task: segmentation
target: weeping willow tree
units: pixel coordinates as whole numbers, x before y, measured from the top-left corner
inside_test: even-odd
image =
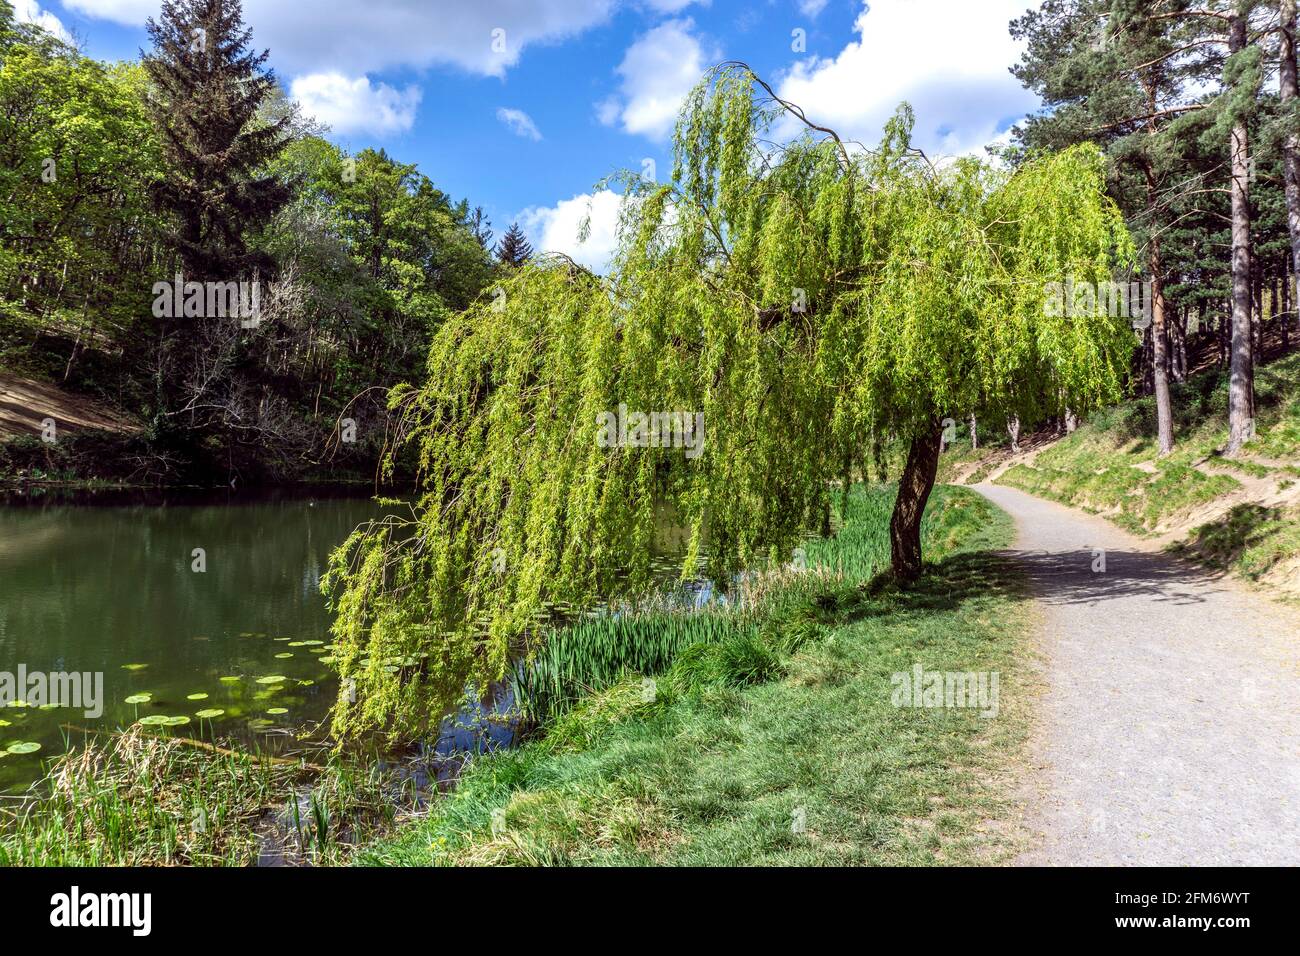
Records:
[[[807,529],[826,528],[833,489],[862,473],[873,442],[901,439],[910,448],[891,524],[893,574],[905,585],[921,571],[920,522],[935,476],[944,420],[970,414],[1014,414],[1027,421],[1116,398],[1134,341],[1124,321],[1098,312],[1044,308],[1048,282],[1106,282],[1133,254],[1121,217],[1104,193],[1102,156],[1081,147],[1026,164],[1012,174],[966,158],[937,168],[910,143],[912,113],[902,106],[875,151],[848,144],[780,99],[743,64],[730,63],[709,73],[685,104],[675,137],[673,181],[662,185],[626,175],[617,254],[605,278],[554,256],[523,267],[481,303],[450,319],[435,337],[424,384],[396,389],[390,399],[404,447],[414,448],[420,464],[420,495],[407,519],[392,518],[359,530],[334,554],[326,584],[336,611],[336,660],[345,681],[334,721],[339,733],[420,731],[464,692],[503,675],[548,603],[584,604],[648,584],[656,508],[669,503],[691,530],[682,575],[705,572],[718,581],[765,560],[784,560]],[[768,140],[793,121],[802,133],[780,146]]]

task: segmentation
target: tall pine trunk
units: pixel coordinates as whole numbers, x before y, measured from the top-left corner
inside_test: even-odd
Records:
[[[1151,275],[1152,321],[1150,330],[1152,343],[1151,368],[1157,415],[1157,428],[1159,453],[1162,457],[1173,451],[1173,429],[1168,370],[1169,366],[1166,303],[1163,288],[1163,265],[1160,239],[1153,229],[1148,248],[1148,263]],[[1149,210],[1156,210],[1158,197],[1155,176],[1149,159],[1144,165],[1147,205]],[[1150,135],[1155,136],[1153,127]]]
[[[939,460],[942,428],[941,420],[937,418],[913,436],[906,464],[900,478],[898,493],[890,523],[891,561],[894,579],[902,584],[910,584],[920,576],[922,562],[921,543],[921,525],[926,505],[934,484]]]
[[[1292,269],[1286,297],[1291,308],[1296,308],[1300,301],[1300,286],[1296,285],[1300,277],[1300,135],[1293,126],[1283,144],[1283,165],[1285,188],[1285,201],[1292,256]],[[1279,91],[1284,111],[1300,97],[1297,79],[1297,68],[1295,38],[1297,14],[1297,0],[1280,0],[1281,35],[1280,50]],[[1287,326],[1291,316],[1283,314],[1283,343],[1287,342]]]
[[[1251,337],[1251,288],[1250,221],[1248,184],[1249,170],[1249,150],[1246,118],[1239,105],[1230,135],[1231,189],[1231,214],[1232,334],[1230,352],[1229,404],[1229,440],[1224,454],[1235,455],[1253,435],[1253,357]],[[1245,14],[1240,6],[1231,21],[1229,52],[1234,55],[1245,49],[1247,24]]]

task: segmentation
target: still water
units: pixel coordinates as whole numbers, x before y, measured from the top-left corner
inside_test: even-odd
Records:
[[[96,503],[0,499],[0,676],[19,672],[102,674],[102,715],[88,718],[82,708],[0,707],[0,791],[20,791],[40,775],[40,760],[63,752],[67,738],[80,738],[82,729],[112,730],[145,718],[174,718],[170,732],[192,737],[233,736],[270,752],[326,716],[338,688],[328,665],[330,616],[318,587],[330,553],[359,524],[380,513],[371,499],[317,490],[310,495],[120,498]],[[202,549],[205,570],[196,570],[196,549]]]

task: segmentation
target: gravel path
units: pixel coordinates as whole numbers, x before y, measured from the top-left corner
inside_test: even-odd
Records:
[[[1029,824],[1043,839],[1019,860],[1025,864],[1108,865],[1300,865],[1300,616],[1231,582],[1152,550],[1152,546],[1097,518],[1002,486],[978,485],[975,489],[1014,516],[1019,533],[1012,555],[1026,570],[1045,621],[1040,643],[1045,691],[1033,744]],[[1105,572],[1094,572],[1095,549],[1104,549]]]

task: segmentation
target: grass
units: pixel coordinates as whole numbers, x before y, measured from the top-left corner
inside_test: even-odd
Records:
[[[1257,582],[1264,580],[1279,566],[1294,561],[1300,553],[1300,509],[1287,509],[1244,503],[1235,506],[1221,518],[1194,529],[1190,539],[1180,543],[1173,549],[1176,553],[1199,560],[1212,568],[1232,571],[1249,580]]]
[[[787,655],[821,632],[817,600],[819,591],[829,579],[839,583],[867,581],[889,566],[888,528],[893,496],[882,487],[867,493],[860,488],[839,504],[834,518],[837,531],[833,538],[806,540],[795,561],[814,575],[781,571],[742,581],[737,601],[726,605],[711,604],[700,610],[650,608],[603,615],[578,622],[554,633],[521,673],[518,688],[521,704],[533,719],[546,723],[565,712],[582,696],[607,688],[629,674],[651,676],[663,673],[682,655],[689,652],[699,670],[721,670],[745,683],[770,674],[777,655]],[[930,553],[946,554],[979,529],[971,525],[974,505],[941,489],[923,519],[923,533]]]
[[[968,489],[937,488],[924,536],[931,561],[921,584],[904,592],[869,571],[882,568],[887,544],[878,524],[892,502],[888,488],[856,491],[833,539],[807,547],[808,572],[769,575],[754,598],[767,611],[718,641],[688,643],[653,681],[632,672],[577,701],[546,724],[544,735],[517,748],[473,760],[455,790],[427,813],[360,851],[356,862],[373,865],[544,864],[951,864],[999,862],[1019,845],[1008,781],[1025,735],[1024,610],[1009,571],[981,550],[1005,546],[1012,535],[1009,519]],[[971,710],[899,708],[891,704],[892,676],[919,663],[928,670],[999,672],[1002,702],[998,717],[985,720]]]
[[[290,862],[325,864],[346,861],[357,838],[391,822],[395,813],[391,781],[376,769],[363,770],[335,759],[320,773],[303,766],[234,752],[198,749],[178,739],[151,734],[138,728],[92,740],[50,762],[46,779],[33,792],[37,795],[0,809],[0,866],[79,866],[252,865],[266,854]]]
[[[1257,438],[1246,445],[1241,459],[1224,459],[1219,453],[1227,440],[1227,378],[1223,373],[1208,372],[1172,388],[1176,442],[1174,454],[1159,459],[1155,435],[1154,399],[1145,398],[1104,410],[1037,456],[1032,465],[1019,464],[1005,471],[999,482],[1051,499],[1100,513],[1135,533],[1153,533],[1177,517],[1244,487],[1238,477],[1286,480],[1300,473],[1300,352],[1256,369]]]

